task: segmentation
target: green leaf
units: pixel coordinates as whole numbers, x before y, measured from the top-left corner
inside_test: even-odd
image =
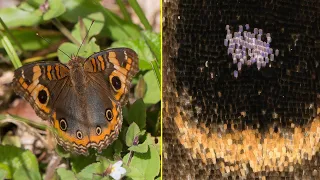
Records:
[[[145,128],[146,124],[146,107],[142,99],[138,99],[132,104],[129,110],[128,119],[129,124],[133,122],[135,122],[139,127],[141,129]]]
[[[32,51],[46,48],[51,45],[57,43],[62,37],[58,32],[56,33],[51,31],[47,31],[43,30],[38,33],[45,38],[48,42],[47,42],[43,39],[40,37],[36,35],[37,31],[36,29],[31,29],[23,28],[25,29],[11,30],[10,30],[12,34],[15,38],[20,43],[24,50]],[[14,42],[14,47],[17,48],[17,46]],[[11,38],[9,36],[10,41],[12,41],[13,42]],[[50,42],[50,44],[47,43]],[[47,34],[49,35],[44,35]]]
[[[159,174],[160,168],[160,157],[157,151],[153,146],[149,146],[149,151],[146,153],[134,153],[134,156],[132,157],[128,172],[126,175],[131,178],[134,179],[153,179]],[[130,154],[129,152],[123,159],[124,162],[128,162],[128,161]]]
[[[62,17],[66,20],[72,22],[77,22],[78,20],[78,16],[81,14],[82,17],[86,17],[88,15],[96,12],[100,12],[103,13],[103,14],[105,21],[103,29],[101,35],[105,37],[109,37],[114,40],[122,40],[130,38],[134,38],[141,37],[138,26],[131,23],[123,20],[118,16],[109,10],[103,7],[99,2],[84,0],[69,0],[64,2],[64,4],[67,9],[67,10],[63,15]]]
[[[4,164],[0,164],[0,179],[5,179],[6,176],[9,168],[5,165]],[[3,168],[4,165],[6,168]]]
[[[61,40],[62,36],[59,32],[54,31],[50,30],[43,30],[39,31],[38,29],[30,28],[25,28],[21,29],[15,29],[5,30],[8,31],[13,35],[9,36],[8,37],[13,44],[14,49],[18,49],[19,48],[18,44],[19,44],[23,47],[19,49],[22,49],[26,51],[29,50],[35,50],[44,49],[51,45],[56,43]],[[36,35],[38,32],[40,36],[44,36],[42,38]],[[3,48],[2,44],[0,44],[0,48]],[[13,40],[12,36],[14,37],[14,39]]]
[[[84,168],[90,164],[94,163],[95,161],[96,163],[96,156],[92,155],[87,156],[79,155],[75,155],[70,158],[72,167],[72,170],[77,173],[78,172],[79,172],[84,169]]]
[[[65,179],[71,180],[75,180],[77,179],[74,173],[71,171],[64,168],[58,168],[57,171],[57,173],[60,178],[60,179],[64,180]]]
[[[116,140],[113,145],[115,153],[118,154],[120,154],[122,151],[123,145],[121,141],[120,140]]]
[[[76,55],[76,54],[78,51],[79,47],[77,45],[67,42],[65,43],[64,43],[59,47],[60,51],[58,51],[58,55],[60,62],[65,63],[66,63],[71,59],[67,56]],[[84,45],[80,48],[79,53],[78,55],[82,57],[86,58],[93,54],[93,53],[98,52],[100,51],[100,47],[95,43],[96,39],[94,38],[93,37],[87,45]],[[63,51],[64,52],[68,55],[63,54],[65,53],[60,52]]]
[[[100,47],[96,44],[96,40],[95,38],[91,38],[91,39],[88,44],[87,44],[82,48],[84,48],[84,52],[83,54],[79,54],[86,58],[90,56],[95,53],[100,51]]]
[[[134,122],[129,126],[129,127],[126,134],[126,144],[129,148],[130,147],[133,145],[133,141],[135,137],[139,134],[140,130],[138,125]]]
[[[2,163],[0,163],[0,170],[5,172],[6,177],[8,178],[12,178],[12,174],[10,172],[12,171],[12,167],[6,164]]]
[[[108,167],[114,163],[114,162],[103,156],[97,156],[97,159],[100,163],[101,161],[100,173],[103,173]]]
[[[22,166],[18,168],[15,172],[13,176],[13,179],[17,179],[32,180],[40,180],[41,178],[41,176],[38,170],[36,169],[30,169],[26,167]]]
[[[138,136],[143,136],[146,132],[146,130],[141,130],[138,134]]]
[[[44,13],[43,19],[46,20],[48,20],[58,17],[63,14],[66,11],[66,7],[65,9],[64,5],[61,0],[50,0],[48,1],[49,3],[49,9],[48,11]]]
[[[149,134],[147,136],[146,142],[147,140],[147,144],[150,146],[153,146],[157,151],[160,156],[161,152],[160,149],[161,141],[161,137],[153,137]],[[155,138],[157,138],[159,142],[156,143],[155,140]]]
[[[38,9],[28,9],[28,11],[18,7],[8,7],[10,8],[6,8],[0,9],[0,16],[9,28],[21,26],[32,26],[38,24],[41,20],[42,16],[42,12]],[[27,6],[30,8],[32,8],[31,6],[24,4],[26,3],[21,3],[20,7],[24,7],[23,8]],[[1,29],[3,29],[2,26]]]
[[[8,167],[7,171],[7,175],[6,178],[12,178],[15,172],[21,167],[23,169],[20,169],[17,175],[25,173],[29,178],[29,176],[36,177],[38,172],[35,171],[39,170],[38,163],[36,157],[31,152],[27,150],[25,151],[19,148],[12,146],[7,146],[0,145],[0,153],[4,156],[0,156],[0,164],[2,164],[0,167]],[[33,170],[33,172],[30,171]]]
[[[143,101],[147,104],[154,104],[160,101],[160,88],[159,90],[157,79],[153,71],[149,71],[144,75],[144,79],[145,81],[147,86],[147,90],[145,95],[143,99]]]
[[[146,139],[142,144],[134,145],[130,147],[129,148],[128,150],[140,153],[146,153],[148,150],[148,143]]]
[[[161,38],[160,34],[155,33],[151,31],[143,31],[142,34],[147,44],[154,56],[157,60],[158,63],[160,63],[161,59]]]
[[[8,133],[3,137],[2,141],[2,145],[12,145],[17,147],[21,147],[21,141],[19,136],[13,135],[9,133]]]
[[[19,7],[20,9],[26,11],[33,11],[39,7],[41,3],[44,3],[42,2],[41,2],[38,4],[37,5],[32,2],[34,0],[28,0],[23,2],[19,5]]]
[[[93,178],[94,174],[96,174],[100,173],[99,169],[101,168],[102,164],[99,162],[95,163],[89,165],[82,170],[77,176],[78,178],[82,179],[86,179],[91,180]],[[101,180],[101,175],[100,178]]]
[[[109,160],[104,157],[100,156],[97,157],[97,158],[100,162],[95,163],[91,164],[84,168],[81,172],[77,174],[77,178],[81,180],[93,180],[91,179],[98,180],[104,180],[111,179],[107,176],[104,176],[103,174],[104,172],[109,166],[113,162]]]
[[[27,3],[28,1],[28,4],[31,4],[29,5],[35,8],[37,8],[45,2],[45,0],[26,0]]]
[[[93,23],[91,28],[89,32],[88,31],[87,39],[91,39],[89,38],[96,35],[98,35],[104,26],[104,22],[105,22],[103,14],[100,12],[96,13],[95,13],[88,15],[85,19],[84,17],[83,22],[86,28],[86,34],[92,22],[93,19],[94,21],[94,23]],[[76,38],[79,42],[82,42],[84,38],[80,34],[80,22],[78,22],[75,26],[75,27],[72,31],[72,36]]]
[[[143,37],[139,38],[139,39],[123,41],[117,41],[111,44],[112,47],[127,47],[132,49],[138,54],[139,58],[139,66],[140,70],[147,70],[152,69],[150,62],[154,61],[154,59],[157,59],[157,63],[160,64],[161,56],[161,39],[159,34],[153,32],[147,31],[146,31],[142,33]]]
[[[58,54],[59,61],[63,63],[67,63],[70,59],[71,55],[76,53],[77,52],[79,47],[77,45],[67,42],[62,44],[59,47],[59,49],[62,50],[57,52]],[[61,52],[62,51],[64,52]],[[65,53],[67,54],[64,54]]]

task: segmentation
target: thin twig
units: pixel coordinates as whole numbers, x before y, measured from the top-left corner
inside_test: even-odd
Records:
[[[55,172],[57,166],[58,168],[58,164],[59,165],[61,161],[61,157],[56,155],[55,153],[51,158],[51,159],[48,165],[46,170],[46,174],[44,180],[49,180],[53,179]]]
[[[134,153],[135,152],[131,150],[129,156],[127,164],[127,166],[129,166],[133,157]],[[133,146],[135,146],[139,144],[139,136],[136,136],[133,141]]]

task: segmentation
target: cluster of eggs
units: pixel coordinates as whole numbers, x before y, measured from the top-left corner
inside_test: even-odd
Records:
[[[226,35],[226,39],[224,39],[224,44],[228,49],[228,55],[232,55],[233,64],[237,64],[237,70],[234,71],[234,77],[237,78],[239,73],[244,65],[250,66],[255,64],[258,70],[267,66],[270,62],[275,60],[275,56],[279,56],[279,50],[277,49],[274,51],[270,46],[272,39],[270,33],[263,34],[263,29],[254,28],[253,32],[249,32],[250,28],[249,24],[245,24],[245,31],[243,26],[239,25],[238,31],[231,32],[229,25],[226,25],[226,29],[227,33]]]

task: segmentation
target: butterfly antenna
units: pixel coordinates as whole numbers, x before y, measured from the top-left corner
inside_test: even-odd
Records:
[[[51,43],[46,39],[40,35],[38,34],[40,33],[36,33],[36,35],[40,37],[49,44]],[[71,57],[63,51],[62,50],[58,48],[59,52],[60,51],[64,54],[70,59],[71,59]]]
[[[94,20],[92,20],[91,24],[83,40],[82,39],[82,43],[81,43],[76,55],[77,57],[78,55],[78,54],[83,44],[87,37],[92,26],[94,22]]]

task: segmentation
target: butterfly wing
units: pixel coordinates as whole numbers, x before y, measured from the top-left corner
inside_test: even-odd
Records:
[[[106,91],[111,94],[113,99],[121,103],[121,105],[126,104],[128,98],[128,94],[130,87],[131,81],[134,75],[139,71],[138,64],[138,56],[132,49],[126,48],[113,48],[107,50],[96,53],[86,59],[84,63],[84,67],[85,71],[93,74],[99,72],[103,73],[107,81],[108,85]]]
[[[25,65],[15,70],[12,85],[13,88],[16,93],[21,96],[29,102],[35,110],[38,116],[39,116],[43,119],[49,119],[51,114],[53,110],[52,108],[57,97],[58,97],[69,78],[69,71],[68,67],[60,63],[54,62],[39,62]]]

